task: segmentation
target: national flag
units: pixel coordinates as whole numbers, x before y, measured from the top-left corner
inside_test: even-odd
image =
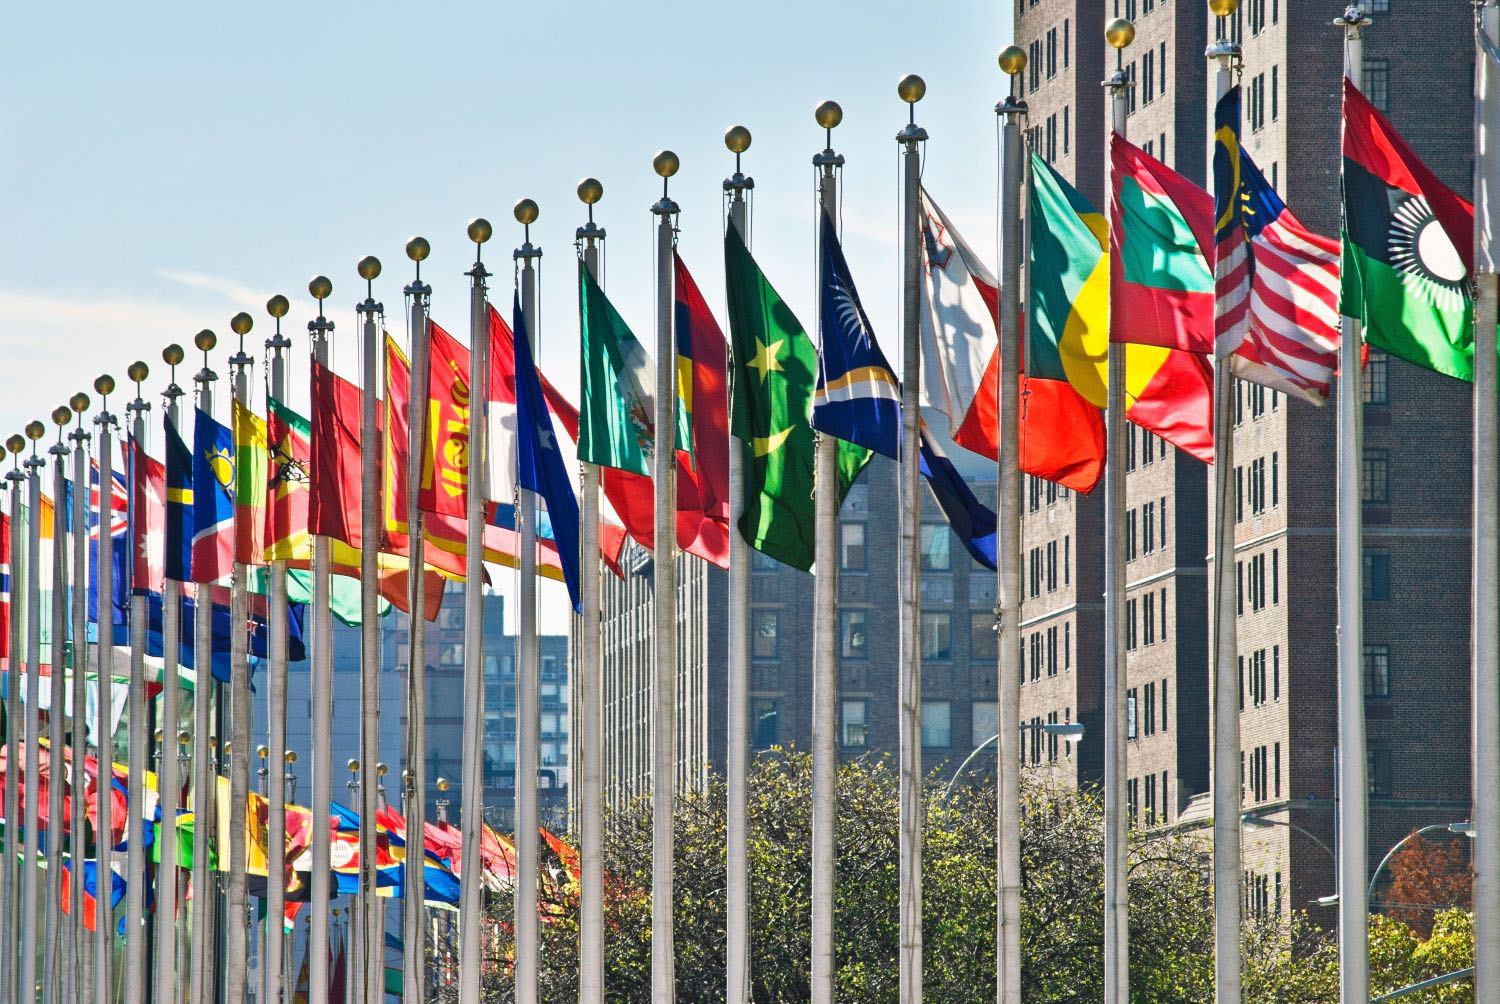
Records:
[[[360,444],[363,401],[360,389],[313,359],[311,383],[312,410],[311,463],[311,489],[309,507],[309,533],[341,541],[357,549],[362,546],[360,519],[362,493]]]
[[[1327,397],[1336,368],[1339,339],[1339,243],[1305,229],[1283,202],[1239,142],[1241,88],[1235,85],[1217,105],[1214,160],[1216,232],[1215,238],[1216,338],[1220,352],[1231,351],[1234,375],[1321,404]]]
[[[750,546],[792,567],[809,570],[814,561],[813,446],[811,407],[818,369],[817,351],[798,320],[764,275],[732,222],[725,234],[726,280],[733,362],[732,432],[740,442],[744,475],[744,510],[737,529]],[[839,442],[839,504],[871,455],[869,450]]]
[[[1343,180],[1342,313],[1363,320],[1365,341],[1424,368],[1463,380],[1473,380],[1472,274],[1474,207],[1440,182],[1386,119],[1347,77],[1343,86]]]
[[[681,547],[727,569],[729,541],[728,427],[727,346],[724,335],[681,257],[674,252],[674,316],[678,363],[679,402],[691,433],[692,454],[690,464],[681,455],[678,470],[678,540]],[[684,470],[688,471],[696,499],[690,505],[683,505]],[[683,544],[683,537],[691,535],[692,543]]]
[[[1215,289],[1208,256],[1213,244],[1213,197],[1115,132],[1111,141],[1110,340],[1208,353],[1213,351]]]
[[[1036,349],[1036,333],[1049,331],[1061,338],[1067,379],[1090,402],[1103,407],[1107,386],[1107,354],[1109,349],[1110,299],[1099,290],[1109,290],[1108,228],[1102,215],[1044,161],[1034,157],[1033,189],[1051,193],[1041,203],[1034,203],[1031,224],[1034,248],[1044,246],[1048,253],[1032,258],[1033,303],[1029,322],[1035,359],[1046,355]],[[1212,364],[1206,354],[1146,345],[1126,344],[1126,418],[1205,462],[1212,462]],[[1035,285],[1042,277],[1065,272],[1074,278],[1067,284],[1040,289]],[[1065,351],[1076,332],[1076,352]]]
[[[581,338],[581,403],[578,452],[580,461],[651,476],[656,387],[654,362],[607,298],[582,259],[578,263]]]
[[[83,921],[85,929],[92,931],[96,929],[97,899],[98,886],[96,861],[86,859],[83,863],[84,888],[83,899]],[[73,857],[69,855],[62,858],[62,880],[61,907],[65,915],[71,915],[72,900],[71,887],[75,878]],[[125,879],[117,873],[111,871],[110,911],[119,905],[125,894]]]
[[[268,561],[283,559],[311,559],[312,552],[308,528],[310,492],[311,428],[309,421],[276,398],[268,398],[268,420],[267,425],[269,464],[266,512],[266,557]]]
[[[427,425],[418,502],[421,511],[442,514],[458,519],[466,519],[471,457],[469,434],[473,399],[469,386],[469,350],[434,322],[429,320],[429,372]]]
[[[579,512],[569,475],[558,450],[552,422],[533,360],[518,293],[513,304],[516,383],[515,387],[518,453],[518,483],[520,488],[535,493],[546,507],[568,589],[575,611],[581,611],[578,557]]]
[[[231,432],[201,408],[195,410],[194,438],[192,472],[193,512],[191,556],[191,580],[200,583],[217,582],[229,576],[234,558],[234,440]]]
[[[997,459],[999,366],[998,281],[924,189],[921,193],[922,235],[921,333],[923,354],[923,403],[948,415],[950,436],[956,444],[989,459]],[[1028,374],[1026,365],[1020,367],[1019,461],[1022,472],[1086,493],[1092,490],[1102,473],[1105,454],[1105,430],[1099,408],[1083,398],[1065,379],[1046,379]]]
[[[265,563],[267,489],[269,480],[269,431],[267,422],[236,398],[232,402],[231,422],[234,445],[235,560],[245,565],[256,565]]]
[[[129,505],[131,494],[128,471],[129,451],[122,450],[122,466],[111,470],[110,501],[110,532],[113,620],[117,641],[123,637],[120,632],[127,624],[128,598],[131,592],[130,580],[134,563],[131,556]],[[98,464],[90,462],[89,503],[85,519],[89,529],[88,552],[88,578],[85,603],[87,624],[98,625],[99,548],[101,513]],[[71,524],[75,495],[72,482],[65,482],[66,495],[59,517]],[[52,551],[43,539],[44,582],[50,582]],[[44,619],[43,641],[50,646],[50,624]],[[50,596],[50,591],[43,591],[43,597]]]
[[[12,584],[14,580],[11,553],[11,517],[7,514],[0,513],[0,657],[6,669],[10,669],[10,621],[12,614]]]
[[[164,535],[166,515],[166,470],[162,463],[152,458],[136,443],[132,443],[131,452],[132,499],[130,509],[131,518],[132,592],[136,594],[161,593],[164,581]]]

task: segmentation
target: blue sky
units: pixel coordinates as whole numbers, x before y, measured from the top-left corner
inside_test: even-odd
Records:
[[[621,5],[581,0],[564,4],[433,3],[27,4],[10,11],[2,73],[10,100],[0,106],[0,216],[8,239],[0,244],[0,342],[10,374],[0,405],[0,435],[8,435],[108,370],[120,380],[135,357],[153,364],[152,392],[166,384],[159,350],[208,326],[229,342],[228,317],[243,308],[255,315],[254,356],[270,329],[263,302],[275,291],[290,296],[294,359],[306,351],[307,279],[320,271],[332,277],[337,366],[357,373],[353,304],[363,295],[353,267],[362,254],[378,254],[387,269],[374,290],[402,335],[401,288],[413,274],[401,248],[417,232],[433,243],[423,276],[433,287],[434,318],[459,335],[465,334],[466,221],[484,214],[497,230],[486,250],[496,302],[510,300],[510,252],[521,240],[510,206],[525,195],[541,204],[532,239],[544,248],[540,361],[562,388],[578,385],[572,235],[586,215],[574,192],[579,178],[594,174],[606,187],[595,217],[608,231],[607,292],[648,345],[651,337],[653,153],[670,146],[683,160],[671,192],[682,208],[681,251],[722,322],[721,183],[734,164],[721,139],[727,126],[743,122],[755,135],[743,168],[756,179],[754,250],[773,281],[810,327],[814,320],[813,154],[824,145],[811,111],[825,97],[841,102],[846,116],[833,145],[847,157],[843,210],[847,257],[878,335],[897,356],[897,143],[907,113],[894,88],[903,73],[920,72],[929,86],[916,118],[930,133],[923,179],[978,252],[995,264],[995,102],[1006,86],[994,58],[1011,37],[1009,4],[945,1],[816,5],[779,0],[737,5],[656,0]],[[293,404],[306,402],[305,378],[295,369]]]

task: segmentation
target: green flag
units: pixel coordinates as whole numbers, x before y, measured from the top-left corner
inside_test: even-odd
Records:
[[[814,558],[814,451],[810,412],[817,371],[817,351],[796,317],[766,279],[732,224],[725,239],[726,273],[732,349],[732,433],[741,441],[746,505],[738,527],[751,546],[784,563],[803,570],[811,569]],[[872,455],[867,450],[838,439],[839,504]]]
[[[652,359],[604,294],[587,267],[579,261],[579,295],[582,348],[581,359],[581,403],[578,446],[578,460],[650,476],[654,428],[655,369]]]

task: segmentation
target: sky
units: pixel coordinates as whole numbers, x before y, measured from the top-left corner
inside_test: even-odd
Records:
[[[109,371],[121,384],[110,410],[123,410],[126,366],[142,358],[153,368],[143,392],[158,408],[167,379],[160,350],[210,327],[221,339],[210,365],[226,376],[232,314],[249,310],[256,324],[246,343],[263,381],[263,343],[273,330],[264,302],[278,291],[291,299],[292,360],[305,358],[310,276],[330,276],[335,368],[356,377],[359,348],[353,305],[365,294],[354,267],[364,254],[378,255],[386,269],[373,287],[393,335],[406,338],[402,288],[413,275],[403,244],[418,233],[433,245],[422,276],[432,287],[433,319],[465,338],[470,218],[484,215],[496,230],[485,250],[493,301],[507,311],[513,282],[510,254],[523,237],[510,209],[523,196],[541,206],[531,239],[543,248],[539,363],[570,397],[579,384],[573,232],[586,218],[575,185],[591,174],[605,185],[594,217],[606,230],[606,292],[645,343],[652,343],[654,152],[670,147],[682,160],[670,192],[681,208],[679,250],[723,324],[721,182],[734,169],[722,133],[736,123],[753,131],[742,169],[755,179],[752,246],[763,268],[809,329],[815,330],[814,155],[825,146],[812,109],[830,97],[845,110],[832,144],[844,157],[842,221],[846,253],[867,312],[892,358],[899,358],[898,143],[908,113],[895,84],[912,71],[928,83],[915,118],[929,132],[923,182],[979,254],[996,266],[996,101],[1006,90],[995,56],[1011,39],[1010,4],[932,0],[920,6],[879,0],[817,6],[783,0],[737,5],[669,0],[616,3],[294,3],[265,0],[255,4],[23,4],[10,12],[0,76],[11,99],[0,105],[0,222],[0,347],[11,374],[0,400],[0,438],[20,429]],[[543,583],[543,632],[566,630],[563,587]],[[292,367],[292,405],[306,409],[305,369]],[[159,456],[160,431],[152,427],[147,449]],[[190,350],[183,386],[201,359]]]

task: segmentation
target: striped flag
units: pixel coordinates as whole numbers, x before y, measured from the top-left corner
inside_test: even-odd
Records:
[[[1320,404],[1326,399],[1336,367],[1339,336],[1339,242],[1308,231],[1290,212],[1239,143],[1240,87],[1233,87],[1216,108],[1215,185],[1215,336],[1218,347],[1232,349],[1235,376]]]

